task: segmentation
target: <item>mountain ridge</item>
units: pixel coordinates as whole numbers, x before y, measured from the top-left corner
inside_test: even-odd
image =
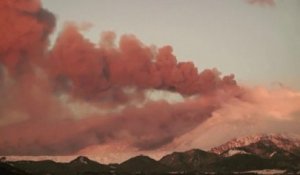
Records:
[[[289,138],[282,135],[265,135],[250,136],[243,138],[233,139],[218,147],[213,148],[212,151],[206,151],[199,149],[193,149],[182,152],[174,152],[163,156],[160,160],[156,160],[144,155],[135,156],[119,164],[102,164],[96,161],[90,160],[88,157],[80,156],[68,162],[56,162],[51,160],[35,161],[9,161],[2,157],[0,163],[7,165],[12,169],[17,168],[16,172],[22,172],[33,175],[47,174],[56,175],[73,175],[102,174],[120,175],[127,174],[152,174],[185,173],[206,173],[208,172],[223,173],[242,172],[269,169],[277,169],[284,170],[291,173],[300,172],[300,157],[297,153],[297,150],[300,150],[300,140]]]
[[[215,154],[220,154],[226,150],[239,147],[246,146],[259,141],[262,140],[268,140],[272,142],[278,146],[278,147],[283,149],[287,151],[294,151],[294,149],[300,148],[300,137],[295,135],[283,134],[279,134],[273,133],[271,134],[259,134],[242,137],[238,138],[234,138],[219,146],[210,149],[210,152],[217,153]]]

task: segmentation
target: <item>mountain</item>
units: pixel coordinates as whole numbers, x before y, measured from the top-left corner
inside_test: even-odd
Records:
[[[258,135],[254,135],[240,138],[236,138],[229,141],[217,147],[211,149],[211,152],[218,154],[221,154],[227,151],[227,152],[231,150],[235,150],[235,148],[247,146],[251,144],[257,143],[259,142],[263,143],[263,142],[272,144],[281,149],[295,154],[300,156],[300,139],[292,136],[281,134],[260,134]],[[231,152],[234,153],[235,151]]]
[[[11,165],[7,163],[3,162],[0,161],[0,174],[3,175],[30,175],[30,174],[24,171],[14,167]]]
[[[89,158],[82,156],[80,156],[78,157],[67,164],[67,167],[68,165],[69,169],[74,170],[78,173],[89,172],[109,172],[111,170],[109,166],[108,165],[104,165],[92,160],[88,159]]]
[[[202,150],[198,149],[193,149],[185,152],[175,152],[171,154],[167,155],[162,158],[161,158],[159,162],[167,166],[172,168],[173,170],[180,171],[206,169],[207,166],[221,158],[218,155],[214,153],[206,152]]]
[[[268,160],[255,155],[243,154],[238,154],[230,157],[224,157],[215,162],[208,166],[215,172],[229,173],[232,172],[239,172],[251,170],[271,169],[277,168],[276,167],[271,165],[273,164]]]
[[[35,161],[21,161],[9,162],[9,164],[13,165],[13,166],[23,170],[34,175],[48,174],[55,175],[73,175],[88,174],[104,172],[109,172],[110,170],[109,166],[103,165],[82,156],[81,156],[77,158],[68,163],[61,163],[55,162],[51,160]]]
[[[65,169],[66,169],[63,163],[58,163],[51,160],[45,160],[41,161],[23,161],[7,162],[12,166],[25,171],[31,174],[37,175],[40,174],[44,174],[49,173],[57,175],[62,175],[66,173]]]
[[[265,169],[270,169],[274,168],[281,169],[286,169],[290,170],[295,169],[300,169],[300,157],[297,152],[300,147],[299,140],[282,135],[259,135],[246,137],[232,140],[218,147],[211,149],[212,152],[217,153],[224,158],[212,164],[215,170],[223,171],[234,170],[242,170]]]
[[[120,164],[117,168],[117,172],[123,173],[121,172],[130,173],[164,173],[170,171],[171,171],[171,169],[157,161],[147,156],[139,155],[141,156],[138,156],[131,158],[128,160]]]
[[[4,158],[0,158],[0,174],[11,175],[97,175],[122,175],[145,174],[157,175],[162,174],[202,174],[213,173],[220,174],[245,173],[262,172],[268,169],[273,172],[281,171],[287,173],[293,174],[300,173],[300,140],[284,135],[278,135],[274,134],[268,135],[264,134],[234,139],[207,152],[199,149],[194,149],[183,152],[174,152],[163,157],[158,161],[146,156],[141,155],[129,159],[120,164],[113,164],[105,165],[89,159],[87,157],[81,156],[67,163],[61,163],[50,160],[36,161],[8,161]]]

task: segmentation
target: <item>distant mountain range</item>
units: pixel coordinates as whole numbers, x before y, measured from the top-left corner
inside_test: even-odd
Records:
[[[212,174],[236,173],[249,174],[255,174],[265,172],[269,173],[273,171],[277,173],[296,174],[300,174],[300,140],[283,135],[270,134],[272,135],[258,135],[234,139],[220,146],[213,148],[209,152],[198,149],[194,149],[183,152],[175,152],[163,157],[158,161],[143,155],[131,158],[120,164],[113,164],[105,165],[91,160],[86,157],[81,156],[67,163],[55,162],[50,160],[36,161],[7,161],[1,158],[0,167],[0,174],[7,175],[97,175],[107,174],[111,175],[150,174]]]

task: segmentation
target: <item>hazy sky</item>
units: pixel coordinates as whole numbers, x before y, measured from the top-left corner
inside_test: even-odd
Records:
[[[300,82],[298,77],[300,76],[300,0],[293,0],[275,1],[276,5],[272,6],[257,4],[250,4],[245,0],[191,0],[187,1],[179,0],[148,1],[144,0],[124,0],[120,1],[102,0],[43,0],[43,5],[57,15],[58,21],[58,25],[57,30],[61,29],[65,21],[90,22],[94,25],[85,35],[96,43],[100,39],[100,32],[110,30],[115,31],[118,36],[125,34],[134,34],[146,44],[153,44],[159,46],[168,44],[173,46],[175,53],[179,60],[186,60],[193,61],[200,70],[215,67],[225,74],[231,73],[235,74],[240,83],[255,84],[273,85],[279,82],[293,88],[300,89]]]

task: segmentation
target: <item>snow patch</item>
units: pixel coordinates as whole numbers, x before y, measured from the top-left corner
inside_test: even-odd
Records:
[[[286,172],[286,170],[274,169],[266,169],[264,170],[254,170],[243,172],[244,173],[253,173],[265,175],[269,175],[282,174]]]
[[[271,153],[269,157],[271,158],[278,152],[274,151],[275,152]]]
[[[226,157],[230,157],[234,155],[241,154],[250,154],[242,150],[238,150],[234,149],[232,150],[230,150],[223,155]]]
[[[84,157],[80,157],[79,160],[79,162],[84,164],[88,164],[88,163],[85,159]]]

